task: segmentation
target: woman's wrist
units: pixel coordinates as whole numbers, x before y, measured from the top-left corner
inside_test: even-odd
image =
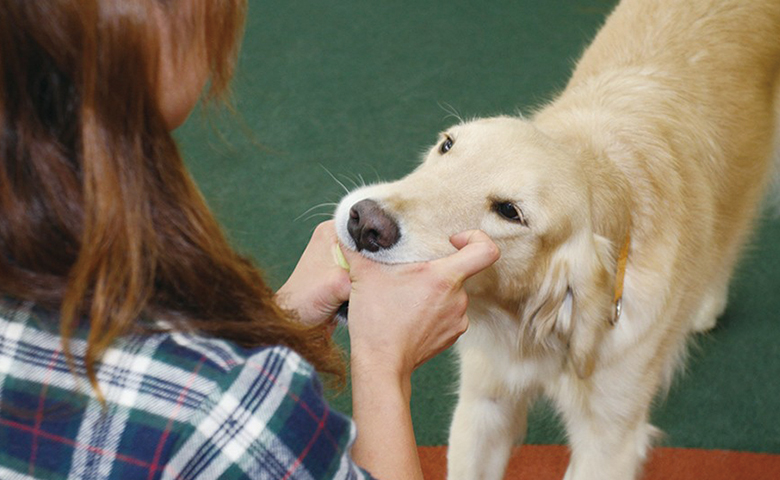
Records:
[[[407,369],[400,366],[399,362],[393,360],[376,352],[367,352],[364,356],[352,349],[350,364],[350,368],[353,386],[364,387],[381,392],[391,389],[399,391],[408,403],[411,399],[411,383],[412,369]]]

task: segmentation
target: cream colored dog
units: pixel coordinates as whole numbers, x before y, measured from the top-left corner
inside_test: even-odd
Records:
[[[564,93],[530,118],[497,117],[462,123],[445,132],[419,168],[400,181],[360,188],[343,199],[335,214],[341,242],[381,262],[392,263],[430,260],[453,252],[447,238],[457,232],[478,227],[491,236],[503,252],[500,261],[468,282],[470,329],[457,343],[461,371],[460,394],[451,429],[448,467],[450,479],[501,479],[514,441],[524,436],[527,406],[541,394],[551,398],[564,420],[572,452],[566,480],[636,479],[655,431],[648,421],[651,401],[664,389],[684,355],[686,335],[712,327],[725,306],[730,276],[753,226],[771,171],[776,128],[780,61],[780,0],[623,0],[580,61]]]

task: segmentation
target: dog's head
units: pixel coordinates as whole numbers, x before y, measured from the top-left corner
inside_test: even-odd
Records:
[[[492,267],[469,280],[466,285],[471,297],[498,305],[517,317],[523,327],[524,345],[568,346],[570,358],[578,374],[584,377],[591,373],[595,359],[595,349],[608,325],[612,304],[615,262],[610,242],[595,234],[592,226],[590,185],[578,159],[565,152],[527,122],[517,118],[497,117],[460,124],[444,133],[419,167],[402,180],[359,188],[345,197],[336,210],[336,226],[340,240],[346,245],[379,262],[398,263],[432,260],[454,252],[448,237],[463,230],[480,229],[490,236],[502,252],[500,260]]]

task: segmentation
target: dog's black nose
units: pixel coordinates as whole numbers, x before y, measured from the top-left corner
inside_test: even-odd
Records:
[[[375,201],[367,199],[356,203],[351,208],[347,228],[350,235],[355,242],[358,251],[365,249],[371,252],[392,247],[401,236],[398,225]]]

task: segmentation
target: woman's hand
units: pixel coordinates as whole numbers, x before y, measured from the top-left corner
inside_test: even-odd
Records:
[[[339,307],[350,297],[350,280],[348,272],[339,266],[334,259],[333,248],[338,243],[333,221],[326,221],[317,226],[306,248],[293,272],[283,286],[277,291],[276,300],[281,307],[296,312],[300,321],[308,325],[318,325],[330,321],[335,315]]]
[[[450,256],[429,262],[395,265],[384,265],[369,261],[357,253],[343,249],[351,268],[352,290],[350,295],[349,328],[353,371],[365,368],[382,368],[403,376],[410,376],[414,369],[453,344],[468,327],[466,312],[468,300],[463,284],[467,278],[490,266],[499,258],[500,252],[488,236],[480,231],[466,231],[452,237],[450,242],[459,250]]]

